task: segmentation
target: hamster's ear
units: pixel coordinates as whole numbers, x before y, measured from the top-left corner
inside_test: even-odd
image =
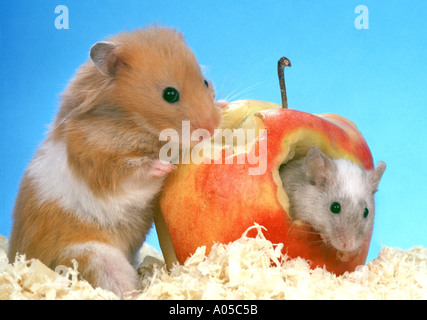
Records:
[[[90,52],[90,58],[101,73],[107,76],[114,76],[118,67],[125,64],[116,53],[117,45],[111,42],[107,42],[101,41],[103,42],[98,42],[91,47]]]
[[[327,186],[328,182],[332,180],[333,176],[333,169],[334,169],[332,161],[325,155],[315,146],[312,146],[309,150],[306,156],[304,164],[305,172],[311,183],[317,186],[322,187]]]
[[[376,168],[372,170],[369,171],[368,174],[369,183],[373,194],[374,193],[377,191],[379,183],[386,168],[386,166],[385,162],[381,161],[382,162],[379,162]]]

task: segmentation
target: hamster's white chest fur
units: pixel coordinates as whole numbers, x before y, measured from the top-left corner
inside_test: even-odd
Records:
[[[38,154],[29,166],[28,176],[35,185],[40,203],[53,201],[59,204],[62,208],[75,215],[80,219],[84,221],[96,221],[101,227],[113,227],[119,222],[133,221],[140,214],[139,210],[148,206],[153,198],[160,190],[163,179],[147,179],[138,183],[127,181],[125,180],[122,184],[121,192],[107,197],[101,198],[95,195],[84,180],[80,179],[74,175],[68,163],[68,157],[65,143],[58,141],[47,140],[42,146]]]

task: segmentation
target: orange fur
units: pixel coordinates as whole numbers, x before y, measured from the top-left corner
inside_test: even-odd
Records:
[[[114,228],[102,227],[95,223],[83,221],[62,209],[59,205],[53,202],[47,202],[40,205],[34,191],[34,186],[24,178],[18,199],[15,208],[15,216],[14,227],[9,243],[9,257],[11,261],[14,257],[14,253],[18,252],[27,254],[27,258],[37,258],[52,268],[58,265],[56,259],[65,248],[73,244],[95,241],[111,245],[121,249],[130,261],[134,253],[141,245],[141,239],[140,230],[147,229],[151,226],[151,220],[120,224]]]
[[[171,29],[154,27],[111,37],[102,54],[93,58],[81,67],[63,95],[61,108],[45,142],[36,155],[23,178],[14,209],[14,223],[10,239],[9,258],[12,262],[17,252],[25,254],[30,258],[36,258],[53,268],[59,264],[69,265],[72,257],[77,259],[82,275],[94,285],[102,286],[122,294],[122,290],[130,289],[133,278],[117,271],[123,265],[94,267],[89,268],[90,263],[106,264],[101,261],[116,261],[107,252],[109,247],[120,250],[127,261],[131,261],[143,241],[152,223],[150,207],[155,191],[149,188],[160,188],[159,178],[150,175],[150,169],[157,158],[162,145],[159,141],[159,134],[163,129],[172,128],[180,132],[182,121],[190,120],[191,129],[204,128],[212,132],[219,124],[221,116],[219,109],[214,106],[214,90],[205,86],[204,79],[193,53],[188,49],[181,34]],[[175,87],[180,93],[180,101],[176,104],[169,104],[163,100],[162,93],[165,87]],[[112,279],[118,283],[111,285],[108,280],[110,270]],[[146,202],[137,199],[147,197]],[[108,273],[102,275],[98,269]],[[89,249],[85,251],[84,243]]]

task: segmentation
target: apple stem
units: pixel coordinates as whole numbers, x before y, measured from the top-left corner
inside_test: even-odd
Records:
[[[285,82],[284,72],[284,68],[287,66],[291,67],[291,62],[285,57],[283,57],[279,59],[278,64],[278,74],[280,87],[282,102],[282,108],[288,108],[287,96]]]

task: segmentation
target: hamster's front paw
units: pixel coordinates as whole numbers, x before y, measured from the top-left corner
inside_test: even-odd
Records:
[[[152,162],[150,167],[149,170],[149,175],[152,177],[163,177],[165,176],[174,170],[175,170],[176,166],[168,162],[163,161],[159,159],[157,159]]]

